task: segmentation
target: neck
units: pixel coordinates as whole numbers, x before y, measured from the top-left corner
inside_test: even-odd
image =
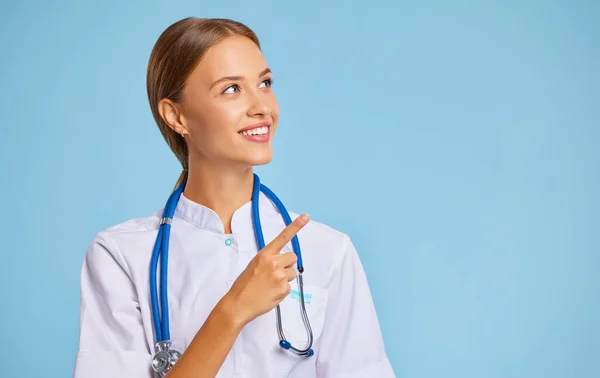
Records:
[[[188,180],[183,194],[189,199],[209,208],[216,212],[223,224],[225,233],[231,233],[231,220],[235,211],[251,199],[254,180],[252,167],[246,167],[242,168],[220,165],[203,161],[196,164],[190,162]]]

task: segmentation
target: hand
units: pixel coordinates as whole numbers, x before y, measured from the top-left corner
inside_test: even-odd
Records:
[[[274,240],[257,253],[233,284],[227,295],[233,304],[232,309],[235,313],[234,316],[243,326],[258,316],[270,311],[290,293],[290,282],[296,278],[296,273],[294,266],[298,257],[292,252],[281,254],[281,249],[309,222],[309,216],[304,213],[286,227]]]

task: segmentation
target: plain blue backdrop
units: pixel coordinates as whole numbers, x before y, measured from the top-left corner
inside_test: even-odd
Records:
[[[282,112],[275,144],[275,161],[256,170],[291,209],[349,234],[355,242],[369,279],[391,362],[398,377],[584,377],[600,377],[600,287],[599,154],[600,124],[600,5],[594,1],[372,1],[364,2],[166,1],[103,1],[3,2],[0,8],[0,103],[2,130],[0,145],[2,264],[0,340],[2,375],[12,377],[70,377],[77,348],[79,313],[79,273],[85,249],[96,233],[111,225],[161,209],[181,170],[152,120],[145,91],[145,68],[156,37],[171,23],[188,16],[233,18],[248,24],[258,33],[275,79],[274,87]]]

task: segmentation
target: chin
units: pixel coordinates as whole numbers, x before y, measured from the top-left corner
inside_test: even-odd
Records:
[[[273,150],[271,146],[263,145],[263,148],[247,149],[239,149],[237,153],[233,156],[230,155],[230,160],[247,167],[258,166],[265,165],[271,162],[273,158]]]
[[[249,164],[253,166],[258,166],[265,165],[271,162],[272,160],[272,156],[267,156],[269,157],[265,157],[250,159],[248,162]]]
[[[269,152],[265,151],[266,152],[247,155],[243,160],[247,165],[254,166],[258,166],[265,165],[271,162],[272,160],[272,153],[270,150]]]

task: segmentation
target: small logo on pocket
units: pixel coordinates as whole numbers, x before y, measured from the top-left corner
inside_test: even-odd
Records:
[[[292,289],[289,296],[294,299],[295,299],[299,301],[300,299],[300,292]],[[304,293],[304,300],[305,304],[310,304],[312,296],[313,295],[305,292]]]

